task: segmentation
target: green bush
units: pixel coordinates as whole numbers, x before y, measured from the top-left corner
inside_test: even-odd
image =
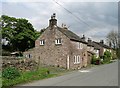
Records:
[[[117,58],[120,59],[120,48],[117,48],[116,50]]]
[[[91,64],[97,64],[97,61],[100,61],[99,57],[98,59],[95,55],[93,55],[91,60]]]
[[[16,77],[15,79],[9,79],[3,78],[2,81],[3,79],[2,84],[3,88],[9,88],[13,86],[14,85],[21,83],[25,83],[30,82],[34,80],[38,80],[46,78],[49,78],[58,75],[53,73],[54,74],[51,74],[49,69],[47,68],[41,68],[33,71],[29,71],[21,72],[20,77]]]
[[[103,58],[103,62],[106,63],[110,62],[111,58],[112,58],[112,54],[108,51],[105,51],[104,54]]]
[[[5,69],[4,69],[2,73],[2,76],[7,79],[13,79],[20,76],[20,72],[15,68],[13,67],[9,67]]]

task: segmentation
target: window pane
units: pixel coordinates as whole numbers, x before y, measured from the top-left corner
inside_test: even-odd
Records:
[[[43,44],[44,46],[45,42],[43,39]]]
[[[80,49],[84,48],[83,47],[83,44],[81,42],[80,44]]]
[[[74,57],[74,64],[75,62],[75,55]]]
[[[59,43],[61,43],[61,39],[59,39]]]
[[[76,62],[76,56],[74,56],[74,65]]]
[[[61,44],[61,38],[55,40],[55,44]]]
[[[78,54],[77,59],[77,63],[80,63],[80,56]]]
[[[40,40],[40,45],[44,45],[45,43],[45,41],[44,40]]]
[[[79,63],[79,56],[77,56],[77,63]]]
[[[55,40],[55,44],[57,44],[57,40]]]

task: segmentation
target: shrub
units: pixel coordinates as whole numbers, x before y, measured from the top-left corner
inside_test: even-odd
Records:
[[[99,57],[98,59],[95,55],[93,55],[91,60],[91,64],[98,64],[100,63],[96,63],[100,61]]]
[[[110,52],[109,51],[105,51],[104,54],[103,58],[103,62],[106,63],[110,62],[112,56]]]
[[[50,75],[50,71],[48,69],[44,68],[40,70],[40,75],[44,77],[46,77],[49,73]]]
[[[15,68],[13,67],[9,67],[5,69],[4,69],[2,73],[2,76],[7,79],[13,79],[20,76],[20,72]]]
[[[120,59],[120,48],[117,48],[116,50],[117,58]]]

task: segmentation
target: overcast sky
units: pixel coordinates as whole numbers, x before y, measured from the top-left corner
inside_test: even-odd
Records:
[[[58,26],[61,26],[62,23],[67,24],[65,25],[69,26],[69,30],[73,31],[75,33],[80,36],[81,36],[84,34],[87,38],[89,37],[93,39],[93,40],[100,41],[98,40],[103,39],[105,40],[106,35],[112,30],[118,30],[118,5],[117,1],[119,0],[99,0],[102,2],[95,1],[97,0],[92,0],[92,2],[88,2],[91,0],[84,0],[84,2],[80,0],[68,0],[65,2],[61,2],[64,0],[55,0],[61,5],[59,5],[52,0],[35,0],[34,2],[30,0],[3,0],[2,3],[2,11],[0,11],[0,14],[2,14],[19,18],[24,18],[28,20],[32,23],[34,28],[39,31],[43,28],[45,28],[49,25],[48,24],[50,18],[53,13],[56,13],[56,17],[58,22]],[[69,10],[72,14],[71,14],[65,10],[65,9]],[[107,1],[112,1],[110,2]],[[1,4],[0,7],[1,9]]]

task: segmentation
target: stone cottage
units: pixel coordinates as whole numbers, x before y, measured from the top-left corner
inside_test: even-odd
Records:
[[[112,54],[112,48],[110,46],[106,45],[105,45],[103,40],[100,40],[100,42],[97,42],[93,41],[93,43],[94,47],[98,50],[96,52],[100,51],[99,52],[97,56],[98,58],[98,56],[101,57],[105,54],[104,53],[106,50],[111,52]]]
[[[92,55],[95,55],[96,53],[95,54],[94,49],[95,49],[92,41],[89,37],[88,40],[87,48],[88,56],[88,64],[91,64]]]
[[[40,64],[50,65],[52,66],[63,67],[69,69],[80,69],[82,67],[86,67],[88,64],[87,42],[71,31],[65,26],[59,27],[57,25],[57,21],[55,13],[54,13],[49,21],[49,25],[41,35],[35,42],[35,48],[32,49],[28,51],[24,52],[24,55],[28,57],[35,58],[36,60],[36,61],[40,62]]]

